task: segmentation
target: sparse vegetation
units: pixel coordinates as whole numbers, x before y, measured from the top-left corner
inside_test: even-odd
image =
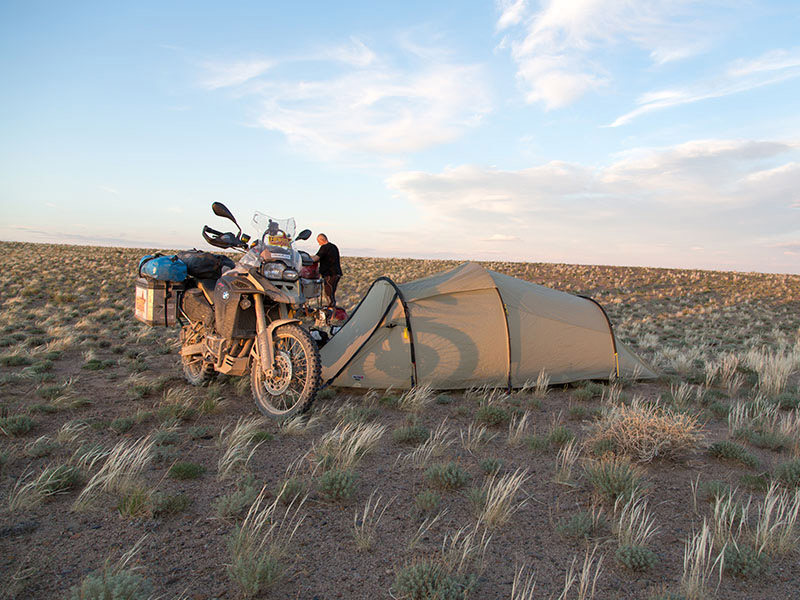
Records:
[[[800,363],[800,277],[703,271],[494,262],[487,267],[562,290],[596,297],[608,313],[619,341],[662,371],[663,378],[644,382],[629,378],[553,385],[546,370],[514,391],[482,386],[467,391],[324,389],[310,413],[276,424],[255,419],[247,378],[220,376],[206,388],[189,388],[175,366],[178,329],[144,327],[131,319],[131,278],[142,250],[47,246],[48,262],[29,260],[43,247],[5,242],[0,321],[0,464],[1,532],[12,551],[6,557],[4,594],[35,599],[68,596],[104,583],[119,593],[144,581],[141,597],[245,596],[322,597],[335,585],[345,597],[396,595],[425,580],[446,595],[451,588],[459,598],[567,599],[612,597],[622,588],[644,598],[745,600],[766,586],[777,597],[793,596],[798,530]],[[455,265],[450,262],[345,257],[340,303],[351,308],[378,274],[405,282]],[[251,549],[310,493],[313,500],[295,515],[306,520],[283,549],[272,553],[272,537],[256,552],[234,552],[234,539],[261,491],[261,508],[276,504],[259,533],[249,539]],[[623,540],[621,520],[632,493],[640,506],[647,499],[662,529],[647,543]],[[512,509],[482,536],[493,485],[529,470],[506,505]],[[129,546],[140,529],[150,532],[141,552],[121,569],[91,558],[90,545],[107,554]],[[538,524],[536,552],[566,572],[558,579],[516,544],[515,524]],[[696,435],[678,444],[647,413],[689,425]],[[621,430],[612,413],[640,411],[640,426],[611,437],[603,429]],[[462,483],[451,490],[425,474],[451,464]],[[584,552],[585,538],[607,549],[610,574],[594,579],[601,553]],[[658,558],[654,572],[644,576],[662,583],[655,589],[629,585]],[[202,478],[174,479],[184,462]],[[59,532],[59,553],[48,552],[48,531]],[[483,572],[478,557],[484,551],[493,568]],[[680,543],[685,540],[688,556],[682,573]],[[481,522],[469,545],[459,544]],[[180,552],[164,554],[179,539]],[[285,577],[296,560],[298,576]],[[710,529],[702,547],[703,519]],[[70,505],[86,512],[69,516]],[[641,470],[635,463],[653,456]]]

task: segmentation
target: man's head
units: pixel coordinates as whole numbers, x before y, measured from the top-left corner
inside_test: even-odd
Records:
[[[320,233],[317,237],[317,241],[320,246],[324,245],[328,243],[328,239],[326,235],[324,233]]]

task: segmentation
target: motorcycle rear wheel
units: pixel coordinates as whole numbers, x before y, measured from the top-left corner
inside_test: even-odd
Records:
[[[202,354],[195,354],[187,356],[181,355],[181,364],[184,376],[186,380],[190,385],[197,386],[201,386],[214,379],[217,374],[213,365],[203,360]],[[185,333],[182,337],[183,342],[182,346],[192,345],[203,340],[204,335],[198,326],[184,328]]]
[[[251,391],[257,407],[265,415],[279,420],[307,411],[310,407],[320,386],[320,360],[318,350],[309,333],[297,324],[289,324],[278,327],[273,333],[275,360],[272,377],[267,377],[261,367],[260,359],[255,351],[251,358],[250,369]]]

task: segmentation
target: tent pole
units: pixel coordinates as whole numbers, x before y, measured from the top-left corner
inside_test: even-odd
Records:
[[[507,307],[503,299],[499,288],[495,287],[500,303],[503,314],[505,324],[507,340],[507,389],[510,394],[512,390],[512,357],[511,344],[510,329],[508,321],[508,314]]]
[[[611,321],[602,305],[593,298],[583,295],[577,294],[578,297],[588,300],[596,305],[601,311],[607,323],[611,337],[613,353],[614,353],[614,361],[615,375],[618,380],[620,377],[619,358],[615,335]]]

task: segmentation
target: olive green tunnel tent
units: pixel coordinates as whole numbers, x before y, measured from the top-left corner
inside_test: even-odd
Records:
[[[607,379],[611,376],[656,378],[654,371],[615,338],[611,323],[602,307],[592,299],[563,292],[488,270],[475,263],[465,263],[451,270],[399,285],[384,276],[376,280],[343,327],[320,350],[323,382],[327,385],[384,389],[391,387],[401,389],[427,384],[434,389],[466,389],[474,386],[521,387],[544,370],[554,384],[590,379]]]

